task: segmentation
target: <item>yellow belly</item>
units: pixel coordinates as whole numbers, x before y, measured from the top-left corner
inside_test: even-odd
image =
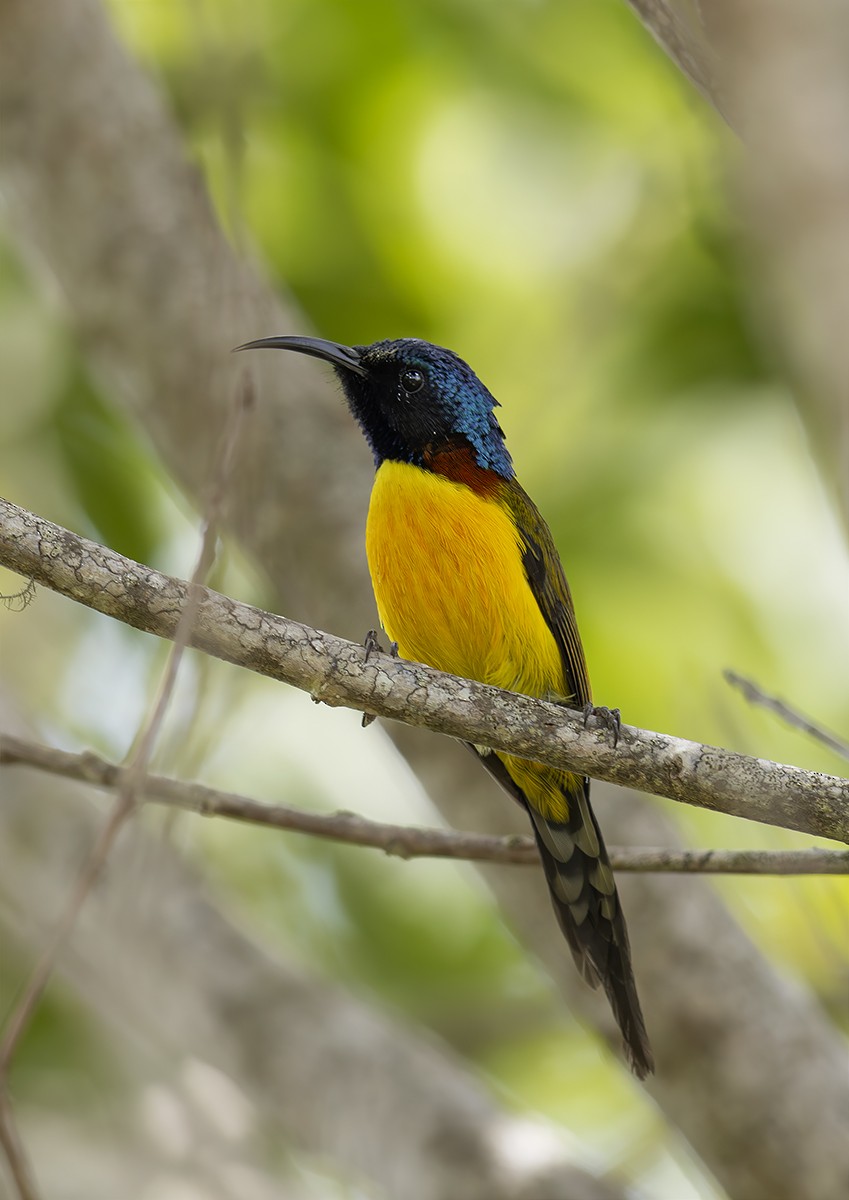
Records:
[[[381,622],[389,637],[398,643],[400,656],[444,671],[530,695],[563,697],[565,686],[559,651],[526,580],[518,534],[510,516],[493,500],[482,497],[468,487],[408,464],[384,462],[377,472],[370,505],[366,538],[368,561]]]
[[[368,560],[381,623],[390,638],[398,643],[400,656],[447,672],[525,694],[556,699],[569,699],[558,647],[535,600],[524,571],[518,534],[509,514],[495,502],[431,472],[405,464],[384,462],[376,474],[365,535]],[[509,773],[531,804],[551,820],[566,821],[569,811],[569,795],[583,787],[580,777],[529,761],[499,754]]]

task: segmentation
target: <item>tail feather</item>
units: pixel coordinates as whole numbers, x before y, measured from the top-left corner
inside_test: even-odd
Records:
[[[630,1065],[637,1076],[643,1078],[654,1070],[654,1062],[637,993],[631,962],[629,941],[612,871],[598,825],[589,804],[589,782],[583,779],[583,788],[569,794],[569,814],[565,823],[547,819],[526,801],[556,916],[582,977],[592,986],[603,986],[622,1034]]]
[[[641,1079],[654,1071],[654,1061],[637,993],[631,962],[629,939],[604,841],[589,802],[589,779],[514,759],[513,772],[520,761],[526,780],[545,781],[563,802],[564,821],[547,818],[531,801],[500,754],[467,744],[494,778],[529,814],[543,865],[555,914],[581,976],[591,987],[603,986],[623,1037],[627,1058],[634,1073]]]

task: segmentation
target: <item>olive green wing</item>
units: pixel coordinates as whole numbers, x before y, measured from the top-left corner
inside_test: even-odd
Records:
[[[509,765],[499,754],[488,754],[481,759],[489,771],[528,811],[545,872],[556,917],[582,976],[593,986],[602,983],[621,1030],[628,1058],[635,1073],[642,1079],[655,1068],[634,979],[627,930],[600,828],[589,803],[589,778],[561,771],[559,782],[568,805],[565,820],[550,820],[531,792],[523,792],[510,773]],[[531,500],[515,480],[503,485],[502,498],[510,510],[518,532],[525,571],[532,592],[559,649],[564,672],[564,703],[580,709],[591,702],[590,687],[570,591],[549,528]]]
[[[502,497],[510,511],[518,531],[526,577],[544,618],[556,641],[563,666],[566,689],[563,699],[572,707],[580,709],[591,702],[591,692],[582,645],[578,632],[571,593],[550,530],[532,500],[515,480],[505,481]]]

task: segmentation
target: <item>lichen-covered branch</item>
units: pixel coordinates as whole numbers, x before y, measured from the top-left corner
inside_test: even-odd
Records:
[[[556,765],[702,807],[849,842],[849,781],[625,726],[615,749],[604,727],[585,729],[582,716],[561,706],[515,695],[380,654],[369,655],[359,646],[205,589],[200,600],[190,644],[215,656],[308,691],[316,701],[353,708]],[[173,637],[187,597],[187,584],[138,564],[5,501],[0,501],[0,563],[70,598],[139,629],[167,638]]]
[[[119,43],[98,0],[0,0],[0,204],[23,261],[61,302],[88,370],[143,428],[181,488],[198,502],[232,383],[228,347],[251,336],[310,328],[278,282],[277,298],[255,268],[240,262],[218,227],[201,178],[153,81]],[[846,1082],[841,1038],[818,1002],[776,970],[738,926],[706,880],[644,874],[622,880],[640,985],[661,1070],[650,1086],[655,1103],[727,1194],[755,1200],[802,1194],[837,1200],[847,1195]],[[275,588],[286,612],[357,638],[374,618],[361,538],[370,474],[362,438],[347,417],[328,376],[294,355],[256,359],[257,402],[237,479],[230,532]],[[312,1045],[296,1010],[281,1001],[247,951],[236,961],[194,916],[197,884],[169,891],[154,936],[170,939],[164,961],[169,987],[151,990],[152,972],[134,925],[131,899],[106,951],[102,928],[89,939],[106,995],[114,983],[115,946],[132,945],[137,971],[121,999],[136,1021],[153,1012],[163,1030],[161,1004],[174,994],[173,961],[195,970],[201,983],[187,993],[193,1034],[213,992],[221,1015],[210,1040],[216,1047],[233,1042],[253,1091],[259,1073],[292,1072],[292,1048]],[[281,1089],[269,1087],[269,1108],[296,1145],[316,1145],[310,1118],[319,1126],[321,1155],[340,1156],[332,1141],[336,1115],[370,1115],[344,1143],[381,1169],[380,1186],[393,1195],[427,1183],[434,1156],[417,1157],[406,1138],[420,1132],[423,1145],[434,1128],[390,1097],[378,1116],[339,1072],[347,1065],[361,1079],[364,1065],[341,1044],[343,1013],[322,1011],[318,1037],[332,1032],[342,1060],[330,1071],[323,1061],[308,1060],[292,1086],[323,1102],[281,1106]],[[484,829],[519,824],[521,814],[493,799],[491,784],[470,757],[397,725],[392,729],[449,824]],[[508,920],[575,1009],[597,1028],[606,1029],[606,1008],[575,977],[552,918],[546,890],[535,874],[484,868]],[[653,845],[676,841],[669,819],[654,805],[596,788],[597,807],[612,841]],[[641,1],[640,9],[697,15],[693,0]],[[57,850],[58,807],[38,844],[42,856]],[[499,1175],[475,1169],[478,1191],[495,1197]],[[446,1140],[456,1146],[456,1112],[442,1104]],[[442,1195],[460,1195],[456,1175],[446,1175]],[[405,1161],[401,1181],[385,1182],[398,1157]],[[28,879],[40,868],[27,840]],[[61,64],[62,104],[55,103],[56,64]],[[698,53],[701,31],[692,19],[690,47]],[[6,857],[20,880],[20,849]],[[81,836],[74,824],[63,842],[76,847]],[[2,888],[16,896],[8,868]],[[775,118],[779,130],[788,122],[784,109]],[[397,1109],[405,1122],[385,1126]],[[366,1074],[381,1074],[371,1055]],[[533,1194],[561,1195],[554,1185]],[[233,997],[244,1021],[233,1021]]]

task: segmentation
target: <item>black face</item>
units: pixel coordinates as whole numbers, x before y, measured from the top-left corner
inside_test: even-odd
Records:
[[[464,444],[469,446],[479,466],[510,478],[513,466],[492,409],[498,404],[465,362],[452,352],[417,339],[397,339],[352,348],[314,338],[284,337],[249,343],[243,349],[266,346],[294,350],[321,358],[333,365],[342,384],[349,406],[370,444],[377,464],[387,459],[424,466],[429,455],[441,449]]]

